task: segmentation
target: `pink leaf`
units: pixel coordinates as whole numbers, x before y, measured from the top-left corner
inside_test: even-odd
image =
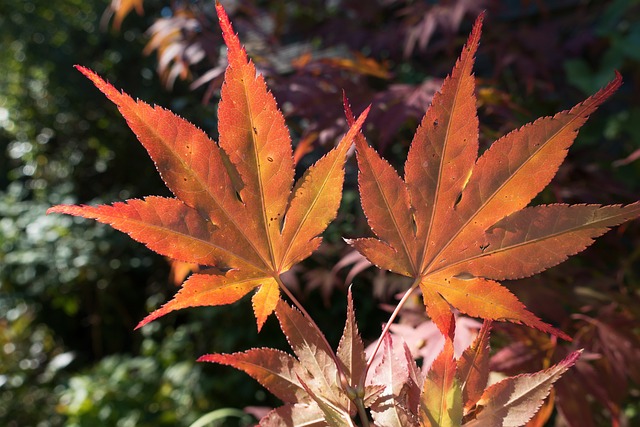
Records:
[[[562,361],[548,369],[532,374],[525,374],[507,378],[493,385],[486,390],[477,404],[479,409],[478,414],[476,418],[464,424],[464,427],[517,427],[526,424],[538,411],[549,393],[554,382],[558,380],[565,371],[574,364],[582,352],[577,351],[572,353]]]

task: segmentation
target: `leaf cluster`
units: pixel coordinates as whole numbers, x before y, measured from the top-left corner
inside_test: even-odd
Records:
[[[500,138],[478,157],[479,135],[473,67],[484,15],[479,16],[455,66],[432,101],[414,136],[402,177],[366,141],[360,131],[370,109],[355,118],[345,97],[345,114],[350,129],[337,145],[294,182],[294,156],[284,117],[233,30],[223,7],[216,5],[228,56],[218,115],[220,140],[216,142],[190,123],[167,110],[132,99],[86,68],[77,67],[116,105],[149,154],[174,198],[152,196],[108,205],[57,205],[48,211],[96,219],[126,233],[166,257],[204,267],[186,280],[174,298],[140,322],[138,328],[172,311],[188,307],[232,304],[253,291],[252,304],[259,331],[273,311],[296,357],[271,349],[254,349],[243,353],[204,356],[201,360],[231,365],[247,372],[286,404],[262,419],[261,425],[310,425],[350,426],[356,414],[365,427],[371,417],[377,426],[524,426],[537,411],[556,380],[578,359],[580,351],[573,352],[548,369],[533,374],[511,377],[488,387],[489,327],[492,320],[524,324],[569,341],[571,337],[529,312],[521,301],[498,281],[531,276],[557,264],[586,247],[612,227],[640,215],[640,202],[627,205],[527,205],[554,177],[578,131],[595,109],[621,85],[620,75],[594,95],[570,109],[532,122]],[[349,240],[350,244],[374,265],[414,280],[393,312],[368,360],[356,326],[353,304],[349,295],[347,323],[336,354],[320,330],[280,277],[318,248],[328,223],[335,217],[340,202],[347,154],[355,140],[361,203],[374,237]],[[445,338],[445,347],[423,378],[407,348],[393,342],[387,331],[412,293],[420,292],[428,315]],[[456,360],[452,346],[455,333],[454,310],[486,320],[474,344]],[[283,291],[299,311],[281,300]],[[381,347],[383,355],[378,365],[373,362]]]
[[[506,378],[488,387],[490,321],[486,321],[472,346],[466,349],[458,359],[454,358],[452,341],[447,340],[442,351],[425,376],[420,372],[407,346],[393,341],[390,335],[385,336],[381,359],[371,367],[366,363],[363,343],[358,332],[352,300],[349,292],[346,324],[336,354],[326,344],[321,334],[300,312],[281,301],[275,311],[281,326],[297,358],[277,350],[266,348],[253,349],[242,353],[205,355],[198,360],[228,365],[246,372],[286,404],[273,410],[260,421],[261,426],[305,425],[322,426],[355,426],[351,418],[359,412],[369,411],[375,425],[381,427],[434,426],[488,426],[525,425],[539,409],[555,381],[578,360],[580,352],[575,352],[553,367],[536,373]]]

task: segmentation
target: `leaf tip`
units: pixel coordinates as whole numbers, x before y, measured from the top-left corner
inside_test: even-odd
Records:
[[[360,117],[364,117],[363,118],[362,120],[364,121],[368,115],[372,107],[372,104],[369,104],[362,112]]]
[[[486,10],[483,10],[477,17],[473,25],[472,30],[468,38],[467,42],[465,46],[465,50],[475,53],[480,40],[482,30],[483,22],[485,18],[486,14]]]
[[[474,24],[474,26],[478,24],[478,23],[482,24],[486,16],[487,12],[486,8],[485,10],[484,8],[478,15]]]
[[[63,213],[59,211],[61,210],[62,205],[55,205],[57,206],[53,206],[47,209],[45,213],[47,215],[55,213]]]
[[[618,70],[614,70],[614,77],[612,81],[603,89],[603,92],[605,92],[607,97],[617,91],[621,86],[623,82],[623,78],[621,74]]]
[[[619,89],[622,84],[622,75],[616,70],[614,70],[615,76],[607,85],[603,87],[597,92],[586,100],[574,107],[571,111],[573,111],[579,108],[585,108],[587,116],[591,114],[596,108],[611,96]]]
[[[578,360],[582,355],[584,349],[579,349],[575,351],[574,351],[561,362],[562,363],[566,364],[567,367],[573,366]]]
[[[75,63],[74,68],[77,70],[92,81],[97,85],[96,81],[102,81],[103,83],[107,83],[100,77],[99,77],[97,73],[89,68],[82,65],[76,64]]]
[[[572,337],[571,337],[559,329],[551,327],[549,331],[552,334],[568,342],[572,342],[573,341]]]
[[[532,327],[541,331],[562,339],[568,342],[572,342],[574,340],[572,338],[561,330],[552,326],[549,324],[543,321],[536,316],[529,312],[526,312],[530,314],[530,318],[516,321],[513,323],[523,323],[528,326]]]
[[[614,80],[619,82],[622,83],[622,76],[620,72],[616,69],[617,70],[614,70],[615,77]]]
[[[257,331],[260,332],[268,317],[273,313],[281,299],[280,296],[279,286],[275,280],[269,280],[262,284],[252,298],[252,305],[257,325]]]
[[[623,82],[623,79],[621,74],[618,70],[614,70],[614,78],[600,91],[605,97],[609,96],[619,89]]]
[[[526,318],[518,319],[519,320],[505,319],[505,320],[514,322],[515,323],[522,323],[530,327],[534,328],[562,339],[568,342],[572,342],[574,340],[570,336],[561,330],[552,326],[525,309],[526,313],[527,313]]]
[[[347,122],[349,126],[352,126],[355,121],[355,118],[351,108],[350,102],[346,94],[346,92],[343,88],[342,92],[343,98],[343,107]]]
[[[134,330],[138,330],[149,323],[181,307],[175,307],[175,298],[166,303],[162,306],[149,314],[143,319],[138,323]]]
[[[159,316],[153,316],[153,315],[155,312],[147,316],[137,324],[134,330],[137,330],[156,319],[157,317],[161,317]]]
[[[196,361],[197,362],[206,362],[217,363],[218,359],[216,354],[207,354],[199,357]]]
[[[74,65],[74,67],[92,82],[107,98],[113,102],[120,108],[124,104],[132,100],[127,94],[117,89],[105,79],[104,79],[94,71],[81,65]]]
[[[56,205],[47,209],[46,213],[47,215],[55,213],[60,214],[65,214],[74,216],[78,216],[88,218],[93,218],[87,215],[83,212],[87,209],[91,209],[91,207],[84,205]]]
[[[241,60],[240,61],[246,62],[246,54],[237,35],[234,30],[229,18],[223,6],[222,6],[218,0],[215,5],[219,22],[222,32],[223,38],[228,49],[229,62]]]
[[[218,18],[218,19],[221,23],[221,27],[222,25],[226,26],[230,26],[230,24],[228,16],[224,8],[220,2],[221,1],[217,0],[215,2],[215,6]],[[223,28],[223,32],[224,30],[226,28]]]
[[[257,332],[259,333],[264,325],[268,316],[257,316],[256,319]]]

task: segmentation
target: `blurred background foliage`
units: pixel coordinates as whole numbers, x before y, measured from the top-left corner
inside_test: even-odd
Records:
[[[167,300],[176,290],[170,263],[123,235],[99,224],[63,216],[44,216],[47,207],[60,203],[101,203],[167,192],[146,154],[113,106],[71,67],[78,63],[92,68],[134,96],[169,108],[216,136],[216,103],[226,59],[211,1],[147,0],[7,0],[0,2],[0,312],[0,424],[8,426],[187,426],[216,408],[276,405],[252,380],[227,368],[194,363],[203,353],[240,351],[255,346],[287,347],[273,319],[258,337],[247,300],[230,307],[183,310],[135,332],[132,327],[150,310]],[[394,165],[402,165],[414,129],[456,57],[476,14],[484,8],[488,13],[476,68],[483,147],[515,126],[574,105],[611,79],[615,68],[623,74],[625,86],[587,123],[552,185],[539,198],[538,202],[627,203],[640,197],[640,2],[636,0],[504,0],[453,0],[431,1],[387,0],[301,0],[294,2],[223,0],[250,55],[267,79],[290,124],[300,164],[306,166],[324,153],[345,128],[340,101],[343,87],[357,111],[374,102],[366,131],[371,141]],[[493,369],[508,373],[538,370],[557,360],[574,347],[587,348],[587,357],[557,386],[555,411],[547,425],[566,426],[630,426],[640,424],[640,228],[636,221],[611,232],[582,255],[536,278],[514,283],[512,288],[534,312],[576,337],[574,343],[561,343],[511,324],[500,326]],[[333,344],[340,336],[345,304],[345,279],[353,280],[360,326],[366,339],[375,339],[385,318],[384,307],[405,284],[400,278],[370,269],[348,250],[341,238],[365,235],[366,225],[359,207],[354,163],[349,163],[343,205],[320,251],[288,275],[288,284],[300,295]],[[405,314],[406,323],[414,327],[427,320]],[[224,425],[243,424],[228,418]]]

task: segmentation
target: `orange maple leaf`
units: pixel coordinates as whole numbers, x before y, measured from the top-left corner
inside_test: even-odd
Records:
[[[611,227],[640,215],[640,203],[623,206],[582,205],[572,206],[557,204],[525,208],[555,175],[579,129],[600,104],[621,85],[620,75],[599,92],[571,109],[526,125],[499,139],[477,159],[479,126],[476,111],[475,84],[472,69],[481,31],[482,14],[477,20],[459,59],[426,113],[413,139],[404,170],[404,179],[366,143],[362,134],[356,138],[361,203],[369,224],[377,238],[362,238],[349,242],[378,267],[415,278],[413,289],[420,287],[428,314],[446,336],[451,333],[451,306],[473,317],[522,323],[568,339],[567,335],[543,322],[527,310],[520,301],[496,281],[529,276],[555,265],[585,248]],[[353,117],[345,101],[348,120],[353,123]]]
[[[61,205],[50,208],[48,212],[64,213],[98,220],[126,233],[152,250],[176,260],[216,268],[189,276],[174,298],[140,322],[137,328],[172,311],[186,307],[230,304],[257,288],[252,301],[259,330],[280,299],[280,275],[311,254],[320,244],[320,235],[335,216],[340,203],[346,154],[366,116],[365,112],[334,149],[308,169],[294,187],[294,165],[289,134],[275,100],[242,47],[222,7],[218,4],[217,9],[228,54],[228,63],[218,112],[220,141],[216,143],[197,127],[161,107],[134,100],[84,67],[77,67],[115,104],[153,160],[161,176],[176,198],[150,197],[101,206],[77,206]]]

